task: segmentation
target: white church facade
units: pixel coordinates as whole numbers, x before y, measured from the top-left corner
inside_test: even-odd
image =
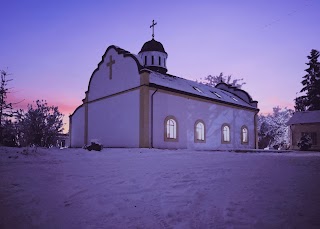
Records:
[[[256,148],[257,142],[257,126],[256,122],[258,110],[257,104],[248,93],[243,90],[221,83],[213,87],[168,74],[167,73],[166,61],[168,56],[162,44],[153,38],[144,44],[138,55],[133,54],[114,45],[109,46],[91,77],[83,102],[70,117],[70,123],[69,130],[71,147],[82,147],[87,144],[93,139],[97,139],[105,147],[177,148],[181,148],[206,150],[229,149],[249,149]]]

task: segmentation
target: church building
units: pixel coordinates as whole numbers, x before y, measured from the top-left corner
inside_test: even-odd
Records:
[[[108,47],[96,69],[92,73],[83,102],[70,116],[70,123],[69,130],[71,147],[82,147],[96,138],[104,147],[128,147],[186,149],[216,150],[223,149],[252,149],[257,147],[257,125],[256,121],[259,110],[256,103],[247,92],[224,83],[220,83],[213,87],[168,74],[167,63],[168,54],[161,43],[155,40],[153,34],[152,39],[143,44],[141,50],[137,55],[113,45]]]

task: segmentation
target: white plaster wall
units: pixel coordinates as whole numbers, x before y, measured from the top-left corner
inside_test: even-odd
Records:
[[[169,95],[169,94],[157,91],[154,96],[154,126],[153,130],[154,134],[154,147],[159,148],[179,148],[202,149],[240,149],[253,148],[255,147],[254,128],[254,112],[217,104],[210,103],[178,96]],[[172,115],[176,117],[178,122],[179,128],[178,130],[179,138],[178,142],[164,142],[164,120],[168,115]],[[206,128],[206,143],[194,143],[194,124],[198,119],[202,119],[204,121]],[[221,126],[225,123],[230,124],[231,138],[231,144],[221,144]],[[244,124],[248,127],[249,135],[249,144],[241,144],[241,128]]]
[[[154,95],[153,100],[153,108],[154,106],[153,115],[153,147],[158,148],[187,148],[187,126],[184,120],[187,120],[188,116],[188,112],[185,112],[186,104],[182,104],[185,102],[184,99],[180,99],[179,97],[173,97],[157,91]],[[178,123],[178,142],[168,142],[164,141],[164,137],[165,129],[164,122],[165,118],[170,115],[175,117]],[[149,93],[151,94],[154,92],[152,91]]]
[[[167,54],[166,54],[162,52],[154,51],[146,51],[139,54],[139,55],[143,63],[143,65],[147,66],[160,66],[164,68],[166,68],[166,64]],[[152,64],[152,56],[154,56],[154,64]],[[145,62],[145,56],[147,56],[147,65]],[[161,59],[161,64],[159,65],[159,56]]]
[[[102,143],[104,147],[139,147],[139,99],[140,97],[139,90],[135,90],[124,94],[122,94],[105,99],[95,102],[89,103],[88,112],[88,143],[93,139],[98,139]]]
[[[71,118],[72,120],[71,131],[70,129],[71,137],[71,147],[83,147],[84,145],[84,132],[85,120],[85,116],[84,112],[85,110],[83,105],[82,107],[81,107],[75,111]]]
[[[135,87],[139,86],[140,82],[140,77],[136,61],[131,57],[125,57],[121,54],[118,54],[115,49],[111,48],[104,57],[103,61],[100,65],[98,70],[94,73],[91,79],[89,89],[88,100],[91,101],[105,96],[110,95]],[[110,69],[107,65],[110,60],[110,56],[112,56],[112,59],[115,60],[115,64],[112,65],[112,78],[110,81],[109,74]]]

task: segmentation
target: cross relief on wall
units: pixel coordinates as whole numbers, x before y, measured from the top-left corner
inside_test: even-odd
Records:
[[[110,56],[110,60],[107,64],[107,67],[109,67],[109,78],[111,81],[112,77],[112,65],[115,64],[115,60],[113,60],[111,54]]]

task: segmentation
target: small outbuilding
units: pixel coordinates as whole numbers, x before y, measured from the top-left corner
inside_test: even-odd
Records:
[[[299,149],[298,144],[302,136],[307,135],[311,137],[312,141],[312,145],[310,150],[320,150],[320,110],[315,110],[317,111],[311,111],[295,112],[291,118],[288,122],[290,134],[290,141],[291,149]]]
[[[70,145],[69,134],[59,134],[57,138],[56,148],[57,147],[63,147],[61,148],[69,147]]]

